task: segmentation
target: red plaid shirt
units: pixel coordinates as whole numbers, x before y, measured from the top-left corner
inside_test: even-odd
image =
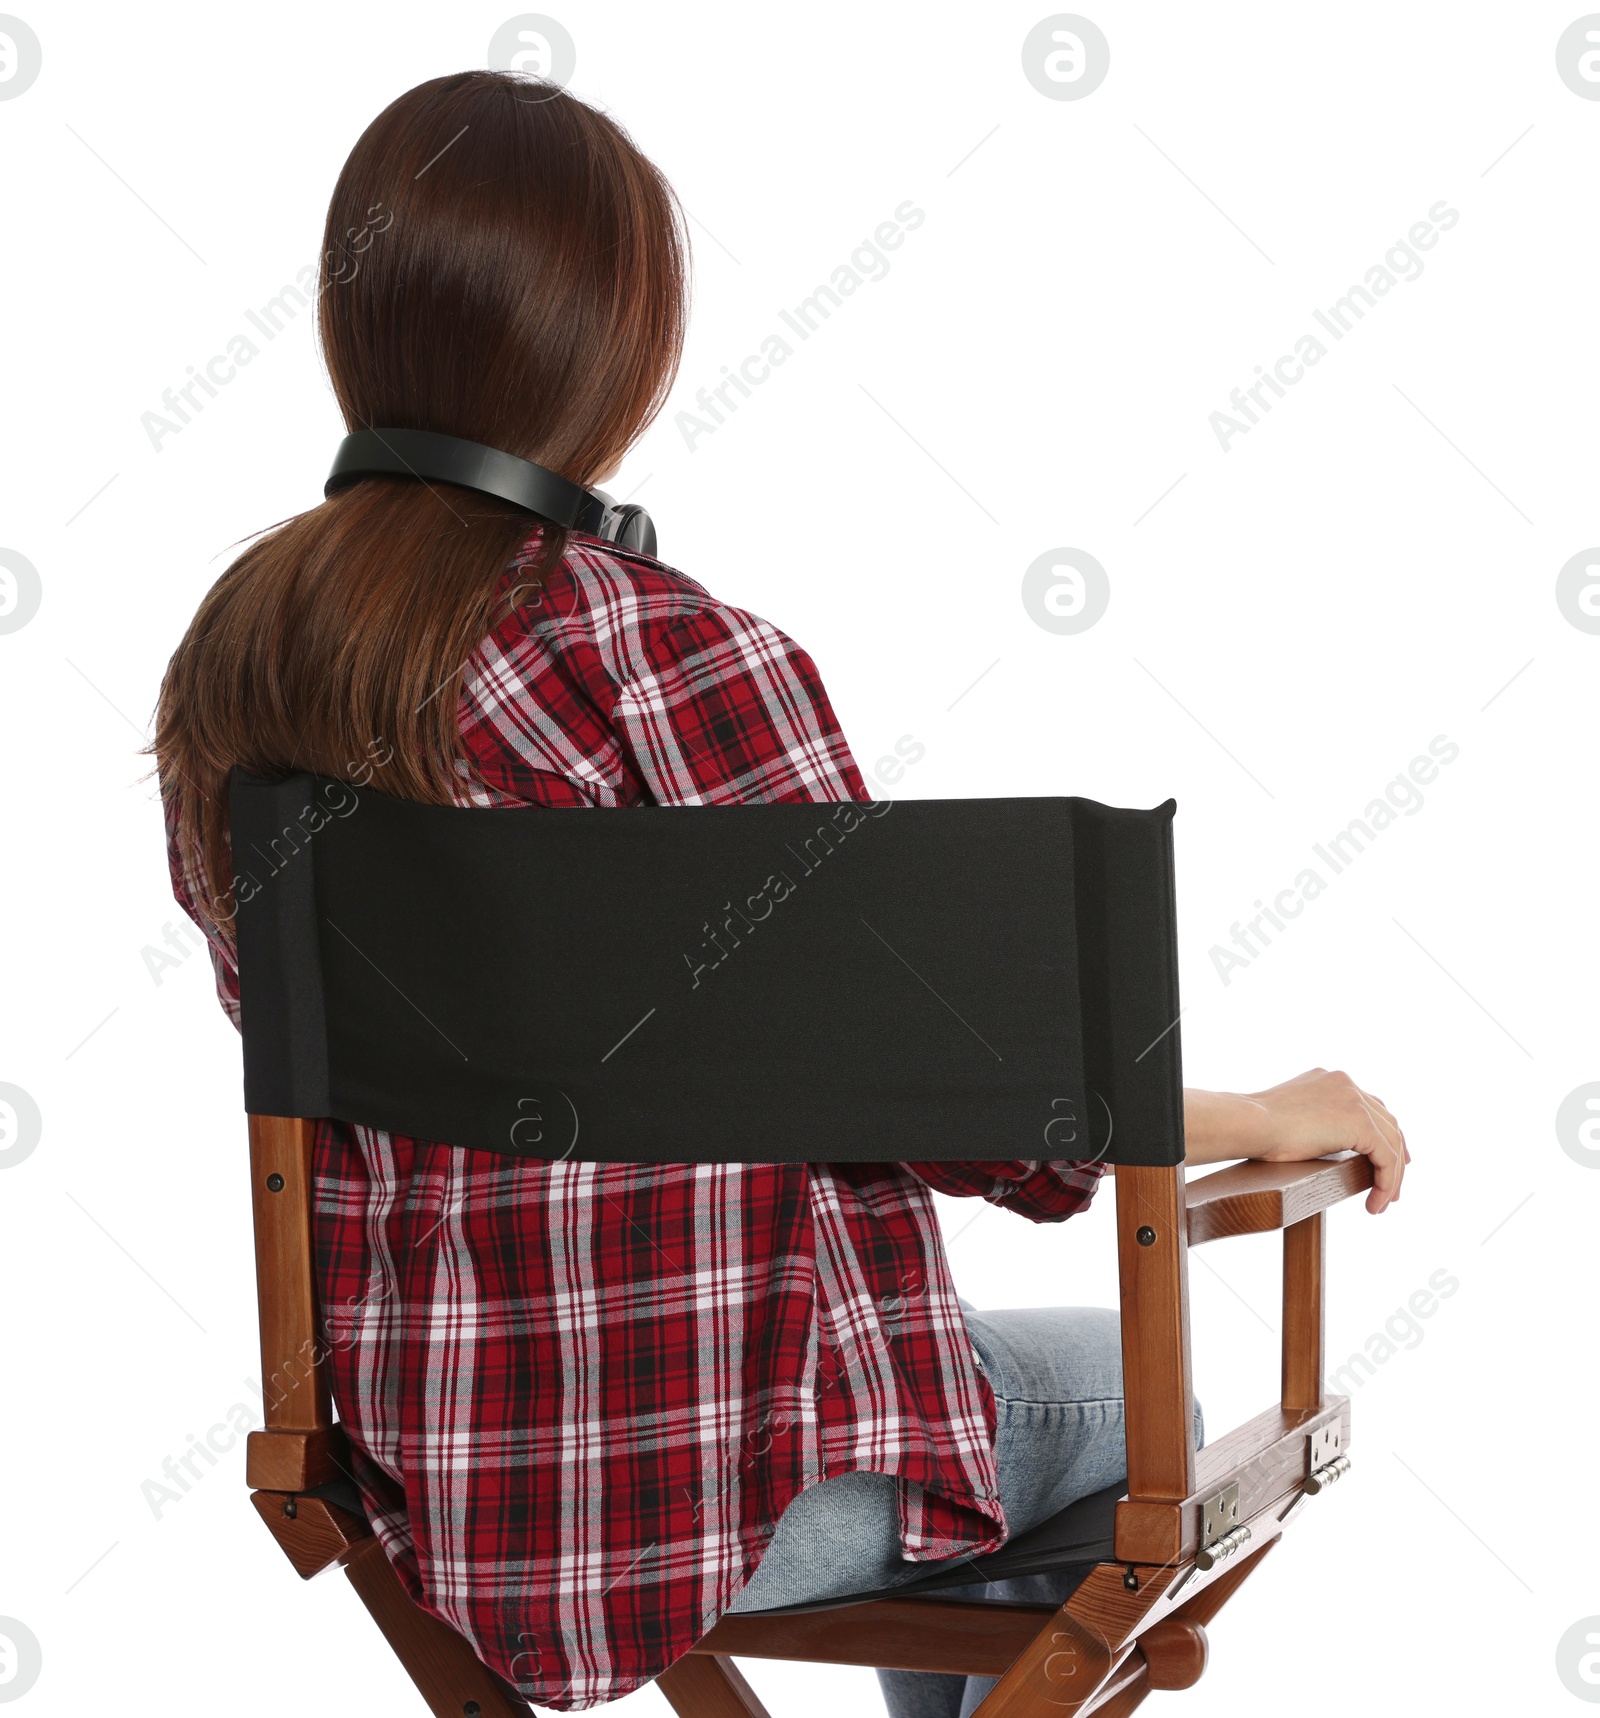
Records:
[[[463,1633],[483,1659],[538,1704],[568,1711],[612,1701],[657,1676],[709,1629],[750,1579],[787,1504],[805,1487],[858,1468],[897,1476],[903,1555],[919,1561],[993,1549],[1006,1535],[993,1456],[994,1399],[972,1356],[929,1190],[985,1198],[1036,1221],[1060,1221],[1089,1203],[1102,1166],[1046,1162],[660,1165],[517,1160],[325,1121],[317,1130],[315,1223],[320,1293],[332,1384],[372,1523],[413,1599]],[[727,606],[659,562],[576,535],[561,567],[518,605],[472,660],[462,694],[463,804],[566,807],[870,799],[808,655],[761,618]],[[230,945],[212,933],[221,998],[237,1021],[237,982]],[[196,921],[193,884],[174,858],[176,893]],[[536,546],[535,534],[508,571],[508,588]]]

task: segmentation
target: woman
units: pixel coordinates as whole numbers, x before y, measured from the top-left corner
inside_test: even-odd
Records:
[[[1124,1471],[1115,1316],[1090,1310],[964,1316],[947,1269],[930,1191],[986,1198],[1035,1221],[1060,1221],[1089,1203],[1102,1166],[1060,1162],[665,1166],[526,1162],[326,1121],[317,1127],[316,1265],[335,1396],[373,1526],[413,1598],[456,1628],[531,1701],[564,1710],[606,1702],[659,1675],[726,1611],[858,1591],[993,1546]],[[210,939],[223,1006],[238,1020],[225,789],[228,769],[317,771],[434,804],[572,808],[869,798],[809,656],[777,630],[661,564],[452,485],[369,477],[259,538],[215,584],[173,658],[162,690],[157,746],[176,894]],[[395,101],[363,134],[340,175],[328,214],[318,326],[346,425],[431,429],[510,451],[589,487],[606,479],[659,409],[676,374],[685,317],[685,242],[674,194],[612,121],[561,91],[503,74],[473,71],[427,82]],[[1352,1145],[1379,1160],[1374,1211],[1399,1194],[1403,1146],[1391,1117],[1343,1076],[1317,1072],[1252,1099],[1191,1093],[1188,1156],[1310,1156]],[[962,1679],[884,1679],[900,1711],[955,1710]]]

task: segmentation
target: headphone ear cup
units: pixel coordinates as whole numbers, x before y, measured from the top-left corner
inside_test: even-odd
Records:
[[[607,539],[620,547],[655,558],[657,551],[657,540],[655,528],[648,512],[641,505],[629,504],[618,508],[608,523]]]

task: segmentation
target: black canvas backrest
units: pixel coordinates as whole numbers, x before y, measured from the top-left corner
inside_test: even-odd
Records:
[[[664,1162],[1106,1158],[1113,1162],[1172,1165],[1183,1152],[1170,803],[1144,812],[1061,797],[583,810],[452,808],[414,804],[308,774],[271,782],[234,772],[231,821],[248,1110],[258,1114],[339,1118],[463,1147],[525,1157]]]

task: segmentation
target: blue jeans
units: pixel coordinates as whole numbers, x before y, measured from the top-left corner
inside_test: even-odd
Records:
[[[997,1401],[996,1453],[999,1489],[1009,1535],[1019,1534],[1126,1474],[1118,1314],[1097,1308],[1027,1309],[981,1313],[962,1300],[969,1331]],[[900,1555],[896,1480],[887,1474],[857,1471],[831,1478],[805,1490],[786,1508],[757,1572],[729,1609],[740,1612],[835,1597],[907,1581],[963,1561],[908,1562]],[[877,1673],[891,1718],[968,1718],[996,1679],[882,1669]],[[1065,1571],[940,1589],[941,1597],[1062,1603],[1073,1580]],[[1203,1437],[1199,1404],[1195,1410],[1196,1447]]]

